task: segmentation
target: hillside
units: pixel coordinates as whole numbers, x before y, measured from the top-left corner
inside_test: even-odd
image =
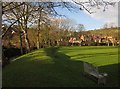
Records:
[[[117,28],[107,28],[105,29],[101,29],[91,30],[87,31],[90,32],[92,34],[98,35],[111,36],[117,39],[120,39],[120,37],[118,35],[120,27],[119,29]]]
[[[10,64],[3,69],[3,87],[91,87],[89,86],[99,87],[103,85],[98,85],[92,80],[83,76],[84,70],[83,65],[83,61],[87,61],[88,62],[97,65],[95,66],[99,66],[100,71],[103,73],[108,73],[107,84],[104,86],[111,86],[113,87],[118,86],[118,54],[117,47],[102,47],[96,46],[98,47],[58,47],[52,48],[54,47],[42,49],[33,51],[29,53],[24,55],[17,58]]]

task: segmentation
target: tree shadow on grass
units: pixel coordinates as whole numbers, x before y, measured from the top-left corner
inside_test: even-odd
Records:
[[[54,72],[57,74],[59,74],[61,75],[56,77],[60,77],[61,82],[58,83],[62,86],[71,87],[71,86],[74,87],[72,86],[77,87],[84,86],[86,82],[87,81],[92,82],[90,81],[86,78],[83,76],[83,63],[80,61],[74,61],[69,59],[71,58],[63,53],[57,51],[59,51],[59,47],[52,47],[50,48],[46,48],[45,51],[47,55],[48,56],[49,56],[53,59],[54,63],[54,66],[55,64],[57,68],[55,69],[58,70]],[[91,84],[95,84],[93,81]],[[88,85],[90,84],[86,85],[86,86],[90,86]]]
[[[107,82],[106,86],[111,87],[119,87],[119,64],[120,66],[119,62],[118,64],[113,64],[104,66],[100,66],[99,69],[99,71],[103,72],[104,74],[104,72],[108,74],[107,78]]]
[[[42,56],[42,55],[38,50],[37,54],[35,53],[34,52],[29,54],[29,56],[22,57],[21,59],[15,61],[9,65],[5,67],[5,68],[3,71],[3,87],[101,87],[96,83],[89,79],[84,76],[83,75],[83,63],[80,61],[71,60],[69,56],[68,56],[63,53],[59,52],[59,47],[52,47],[44,49],[44,51],[46,54],[50,59],[47,58],[43,60],[37,60],[40,59],[35,57],[38,56]],[[108,72],[112,72],[109,69],[112,66],[105,68],[102,67],[101,70],[104,71],[109,70]],[[112,87],[116,82],[112,83],[110,83]],[[115,76],[115,79],[111,76],[114,81],[116,78]],[[109,84],[108,84],[104,86],[110,86]],[[115,66],[114,68],[116,68]],[[113,74],[114,76],[114,73]]]
[[[69,56],[68,56],[63,53],[59,52],[58,53],[59,49],[58,47],[55,48],[51,48],[45,49],[45,51],[47,55],[52,57],[53,60],[54,58],[55,63],[66,69],[66,71],[70,72],[69,73],[69,77],[71,78],[68,78],[72,81],[71,79],[72,79],[77,82],[76,85],[77,83],[81,84],[79,83],[84,82],[83,85],[85,82],[86,87],[89,86],[90,88],[90,86],[94,87],[92,86],[96,87],[100,87],[102,85],[98,85],[92,84],[93,85],[89,84],[92,82],[84,78],[86,76],[83,76],[83,74],[84,70],[82,61],[79,61],[71,60]],[[104,86],[109,86],[107,87],[113,86],[117,87],[119,83],[118,82],[118,64],[112,64],[114,65],[110,65],[99,67],[99,71],[101,72],[105,72],[108,73],[108,77],[107,84]]]

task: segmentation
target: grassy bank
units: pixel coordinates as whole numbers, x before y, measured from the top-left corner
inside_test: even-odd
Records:
[[[113,86],[118,86],[118,48],[116,47],[54,47],[56,48],[51,47],[51,48],[42,49],[33,51],[33,52],[26,54],[17,58],[10,64],[3,69],[3,87],[94,87],[92,86],[96,87],[103,86],[101,85],[97,85],[96,82],[93,81],[83,76],[83,61],[86,61],[93,64],[93,65],[98,66],[101,72],[107,72],[109,76],[108,77],[107,84],[104,86],[110,86],[115,87]]]

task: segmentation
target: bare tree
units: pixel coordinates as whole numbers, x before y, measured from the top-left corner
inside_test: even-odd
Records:
[[[103,10],[103,11],[107,10],[109,5],[115,6],[114,5],[117,3],[103,0],[84,0],[86,1],[78,0],[80,1],[76,0],[71,0],[72,2],[73,3],[69,2],[64,2],[64,0],[60,0],[62,1],[58,3],[59,2],[45,2],[43,3],[47,3],[47,8],[51,8],[48,10],[51,10],[54,14],[58,15],[57,11],[53,8],[56,7],[62,7],[66,8],[71,11],[73,9],[79,8],[77,9],[82,10],[84,10],[90,13],[91,15],[93,13],[92,9],[95,8],[99,9],[103,7],[104,7]],[[12,10],[16,8],[21,6],[22,5],[26,3],[24,2],[23,2],[18,5],[19,4],[15,5],[15,3],[13,7],[8,7],[14,3],[15,2],[6,3],[4,2],[2,6],[2,12],[3,14],[8,13]],[[9,26],[11,26],[17,22],[18,20],[14,22]],[[76,4],[77,5],[73,5],[72,3]],[[77,7],[75,6],[78,5]]]
[[[30,50],[30,46],[28,37],[27,32],[28,26],[27,28],[28,24],[28,20],[31,14],[29,13],[32,12],[32,9],[29,3],[25,3],[22,5],[21,4],[22,3],[13,3],[7,7],[12,8],[15,6],[15,5],[19,6],[19,7],[17,7],[13,9],[10,10],[9,13],[10,14],[5,14],[6,18],[7,16],[9,21],[9,18],[11,21],[11,19],[15,21],[7,28],[6,33],[10,27],[17,22],[19,27],[20,27],[21,31],[19,32],[23,31],[25,40],[26,46],[28,53]],[[20,5],[22,6],[20,6],[19,5]]]
[[[72,0],[72,2],[66,2],[62,1],[58,3],[59,2],[42,2],[42,5],[40,1],[38,6],[38,4],[31,3],[29,2],[25,3],[27,2],[8,2],[10,3],[4,2],[2,6],[3,10],[2,9],[3,16],[4,16],[8,19],[6,19],[10,24],[6,29],[6,30],[2,35],[3,38],[7,32],[11,27],[12,26],[15,24],[19,24],[19,26],[21,30],[22,32],[23,30],[26,46],[27,50],[30,51],[30,45],[27,32],[28,26],[28,24],[33,23],[34,23],[34,19],[31,18],[35,17],[33,15],[33,13],[38,13],[37,21],[38,25],[38,30],[37,43],[37,47],[40,48],[40,44],[39,40],[40,40],[39,38],[41,26],[41,22],[44,21],[42,16],[43,16],[42,13],[46,11],[48,13],[46,14],[57,15],[62,16],[60,15],[59,15],[55,9],[55,7],[61,7],[66,8],[71,11],[71,10],[75,10],[77,8],[80,10],[85,10],[91,14],[92,13],[92,8],[96,8],[98,9],[102,7],[104,7],[103,10],[104,12],[108,7],[110,5],[114,6],[115,4],[114,2],[110,2],[102,0],[90,0],[84,1],[78,0],[80,1],[76,0]],[[69,27],[69,26],[65,24],[61,24],[61,28],[68,29],[67,26]],[[33,9],[35,8],[37,7],[37,9]],[[67,23],[69,23],[68,21]],[[22,47],[22,44],[21,45]]]

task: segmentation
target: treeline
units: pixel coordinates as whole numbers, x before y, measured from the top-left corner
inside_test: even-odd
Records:
[[[42,27],[39,34],[39,42],[40,48],[42,48],[52,46],[61,46],[65,44],[63,43],[62,42],[68,41],[70,37],[70,36],[74,35],[75,32],[67,29],[58,28],[58,26],[57,25],[53,26],[51,25],[50,27],[46,26],[42,26]],[[22,38],[22,47],[25,48],[26,48],[25,41],[23,33],[21,35],[21,39],[20,36],[19,31],[16,31],[20,28],[15,29],[17,28],[11,28],[6,34],[2,40],[3,42],[4,47],[11,48],[9,47],[13,47],[20,48],[20,41]],[[37,49],[38,44],[37,43],[38,37],[37,28],[33,27],[35,28],[29,28],[27,31],[29,42],[31,51],[34,47],[35,48]]]
[[[120,35],[119,37],[120,30],[119,32],[120,28],[114,27],[110,28],[104,28],[93,30],[87,31],[91,33],[91,34],[100,35],[107,36],[111,36],[117,40],[120,40]]]
[[[93,34],[96,35],[103,35],[112,36],[117,39],[119,40],[118,31],[118,29],[116,28],[108,29],[110,30],[103,29],[99,30],[101,29],[89,31],[79,31],[81,32],[72,31],[73,28],[69,26],[65,28],[65,27],[63,28],[59,26],[61,24],[56,22],[55,23],[51,23],[51,25],[50,26],[42,25],[41,28],[39,35],[39,48],[44,48],[52,46],[69,46],[69,39],[72,37],[76,37],[79,41],[80,37],[80,36],[85,35],[89,37],[87,38],[91,38],[88,36]],[[19,28],[17,26],[13,26],[6,34],[2,40],[3,44],[3,49],[4,53],[3,51],[5,57],[8,63],[8,60],[11,60],[9,59],[16,56],[20,56],[21,54],[21,52],[20,47],[22,41],[22,43],[22,48],[23,54],[25,54],[27,49],[26,48],[25,41],[23,33],[22,32],[22,36],[21,33],[20,35],[18,30]],[[31,50],[38,49],[37,39],[38,39],[37,27],[32,27],[27,30],[27,32],[29,41],[30,49]],[[22,40],[21,42],[20,40],[22,39]],[[64,21],[66,21],[65,19]],[[21,35],[21,37],[19,36]]]
[[[52,46],[66,46],[68,45],[68,41],[72,35],[74,37],[76,33],[75,31],[72,31],[73,29],[72,25],[69,19],[65,19],[64,17],[64,19],[54,18],[54,21],[50,21],[52,22],[48,25],[44,24],[42,24],[38,35],[38,27],[36,26],[29,27],[27,30],[27,40],[29,40],[29,45],[30,45],[29,47],[30,51],[37,49],[44,48]],[[8,64],[12,57],[14,57],[19,56],[23,54],[28,53],[27,45],[26,44],[26,40],[24,34],[24,32],[23,31],[19,31],[20,29],[21,28],[17,25],[12,25],[14,26],[10,27],[6,34],[4,36],[2,40],[3,50],[3,57],[4,63],[2,64]],[[4,33],[8,27],[7,25],[4,25],[2,29]]]

